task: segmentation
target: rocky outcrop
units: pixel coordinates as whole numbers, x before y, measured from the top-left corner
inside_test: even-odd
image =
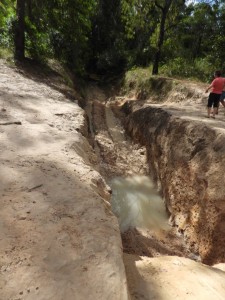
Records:
[[[151,176],[160,187],[173,223],[184,236],[187,244],[191,251],[200,256],[204,263],[212,264],[225,261],[225,179],[224,175],[225,171],[225,136],[222,132],[203,123],[181,119],[159,108],[148,106],[141,108],[135,108],[132,102],[128,102],[123,105],[122,109],[126,114],[126,129],[132,137],[146,146],[147,152],[147,159]]]

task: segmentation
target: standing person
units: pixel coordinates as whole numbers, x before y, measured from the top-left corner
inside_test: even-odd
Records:
[[[215,71],[214,76],[215,78],[210,85],[206,90],[206,94],[211,88],[211,91],[208,98],[208,103],[207,105],[208,109],[208,113],[207,117],[210,118],[210,115],[212,107],[213,107],[213,112],[212,118],[216,119],[215,118],[215,114],[217,113],[221,95],[222,93],[222,91],[225,85],[225,81],[224,78],[221,77],[221,71]]]
[[[224,80],[224,85],[221,96],[220,95],[220,100],[218,106],[216,114],[218,114],[219,110],[220,102],[223,106],[224,108],[225,106],[225,100],[224,102],[225,98],[225,77]],[[224,113],[225,115],[225,110]]]
[[[220,98],[220,102],[225,108],[225,100],[224,102],[225,96],[225,84],[224,87],[222,91],[222,93]],[[225,77],[224,79],[224,85],[225,83]]]

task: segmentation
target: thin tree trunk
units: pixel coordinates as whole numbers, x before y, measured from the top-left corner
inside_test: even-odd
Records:
[[[165,27],[166,15],[167,14],[163,13],[160,25],[160,29],[158,41],[157,46],[157,51],[155,55],[154,61],[152,74],[157,76],[158,72],[159,63],[161,55],[161,51],[164,39]]]
[[[162,12],[160,24],[160,30],[157,45],[157,49],[154,60],[153,68],[152,73],[153,75],[157,75],[158,73],[159,64],[161,55],[161,52],[164,40],[165,30],[165,24],[168,12],[173,0],[165,0],[165,4],[163,7],[156,2],[158,1],[155,1],[156,6],[160,8]]]
[[[30,21],[33,22],[32,6],[32,0],[26,0],[27,14]]]
[[[23,60],[25,56],[25,0],[17,0],[16,12],[17,16],[17,20],[15,26],[15,34],[14,38],[15,48],[15,59],[19,60]]]

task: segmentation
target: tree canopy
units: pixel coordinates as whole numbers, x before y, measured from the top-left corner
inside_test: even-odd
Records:
[[[85,75],[90,72],[102,75],[111,74],[117,74],[135,66],[151,66],[153,74],[157,74],[162,71],[175,75],[186,76],[192,76],[209,73],[214,69],[218,68],[225,71],[225,54],[224,50],[225,38],[225,0],[206,1],[168,0],[54,0],[45,1],[41,0],[2,0],[0,4],[0,46],[12,49],[16,60],[22,60],[27,57],[38,60],[44,60],[50,58],[56,58],[73,71],[81,75]]]

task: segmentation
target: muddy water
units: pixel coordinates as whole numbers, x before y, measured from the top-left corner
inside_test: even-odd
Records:
[[[111,201],[112,209],[114,213],[118,218],[121,232],[124,232],[131,228],[154,229],[169,229],[168,218],[163,200],[157,191],[154,187],[153,183],[148,177],[144,176],[133,176],[131,177],[123,178],[119,177],[112,180],[110,184],[112,189],[112,197]]]

